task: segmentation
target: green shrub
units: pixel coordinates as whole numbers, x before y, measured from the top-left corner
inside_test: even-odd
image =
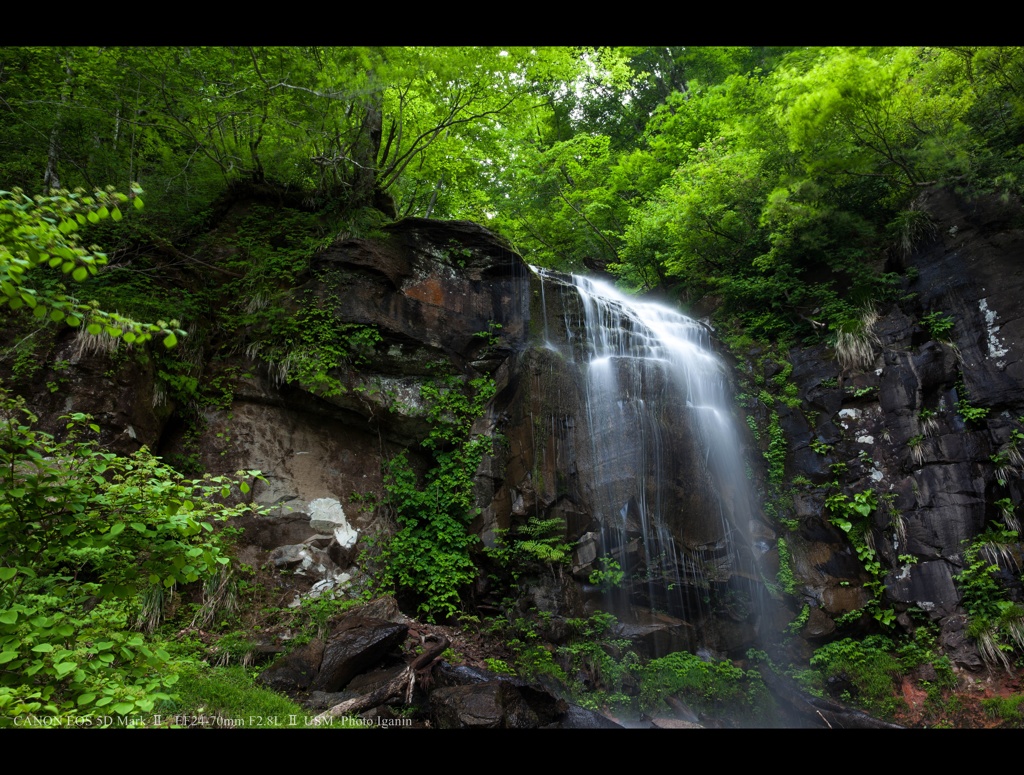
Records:
[[[842,691],[840,700],[855,702],[870,712],[891,716],[903,703],[896,693],[895,679],[902,674],[903,669],[895,653],[896,649],[891,639],[878,635],[873,635],[861,640],[847,638],[835,641],[817,649],[811,659],[810,664],[820,670],[824,679],[846,678],[852,689]]]
[[[750,711],[761,707],[768,700],[767,691],[759,674],[755,671],[745,671],[728,661],[705,661],[689,652],[675,652],[663,657],[652,660],[637,671],[642,684],[641,706],[649,709],[660,707],[669,696],[679,696],[698,709],[706,711],[722,711],[728,708]]]
[[[24,409],[23,401],[0,394],[0,715],[9,717],[27,713],[125,715],[152,711],[158,701],[167,701],[177,677],[176,663],[163,644],[130,629],[158,622],[165,593],[177,585],[212,577],[230,562],[211,523],[254,510],[247,505],[230,506],[224,499],[249,490],[248,484],[219,476],[187,481],[143,448],[127,458],[106,452],[84,435],[100,430],[82,413],[69,416],[63,442],[30,428],[36,418]]]
[[[1007,593],[995,575],[1000,569],[999,562],[1012,564],[1016,561],[1012,550],[1018,546],[1019,534],[993,523],[990,528],[975,538],[964,551],[963,571],[955,577],[961,594],[961,602],[969,617],[968,634],[975,639],[980,654],[989,666],[1001,665],[1009,672],[1011,668],[1009,656],[1016,652],[1024,652],[1024,608],[1009,599]]]

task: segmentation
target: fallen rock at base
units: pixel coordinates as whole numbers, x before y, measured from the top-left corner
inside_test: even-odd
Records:
[[[326,644],[319,672],[311,687],[313,691],[336,692],[343,688],[358,674],[382,660],[387,654],[403,642],[408,631],[407,625],[357,615],[346,617],[335,627]]]

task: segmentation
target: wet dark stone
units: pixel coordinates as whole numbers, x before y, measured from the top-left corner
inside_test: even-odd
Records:
[[[390,652],[402,643],[408,631],[407,625],[358,616],[350,616],[342,620],[335,628],[326,644],[320,669],[312,686],[314,691],[335,692],[345,687],[357,674],[378,663]]]

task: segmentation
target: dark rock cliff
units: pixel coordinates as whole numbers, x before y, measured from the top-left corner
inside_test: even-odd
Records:
[[[802,402],[800,408],[785,410],[783,424],[790,440],[787,475],[804,477],[812,483],[795,488],[791,515],[799,524],[788,536],[801,599],[812,607],[803,635],[817,639],[835,632],[834,618],[865,605],[870,597],[860,584],[869,579],[842,532],[828,522],[824,508],[828,482],[837,477],[846,493],[873,491],[880,499],[868,532],[885,570],[885,605],[893,604],[899,626],[913,626],[905,612],[913,606],[941,622],[948,654],[963,666],[979,667],[978,655],[965,639],[955,576],[961,571],[966,544],[992,522],[1004,523],[997,501],[1009,497],[1016,506],[1024,495],[1014,437],[1024,414],[1024,264],[1021,260],[1024,243],[1020,206],[996,201],[964,202],[945,190],[924,193],[916,205],[930,220],[928,236],[910,255],[894,257],[891,263],[909,276],[904,301],[881,308],[866,319],[864,340],[871,350],[859,363],[843,369],[825,346],[794,348],[789,354]]]

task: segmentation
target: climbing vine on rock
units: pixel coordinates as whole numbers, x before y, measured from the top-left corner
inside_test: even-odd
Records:
[[[432,455],[433,465],[422,481],[413,470],[404,451],[385,465],[384,482],[388,503],[399,529],[383,549],[380,583],[417,598],[418,612],[430,619],[451,617],[459,611],[462,593],[476,578],[475,567],[470,557],[470,549],[476,538],[468,532],[469,524],[479,511],[473,507],[473,476],[491,443],[489,436],[472,436],[470,428],[496,390],[492,379],[480,378],[465,383],[460,377],[449,377],[421,387],[421,396],[431,404],[427,414],[432,429],[421,445]]]
[[[872,597],[866,608],[878,622],[888,627],[895,621],[895,611],[891,608],[884,608],[882,603],[885,591],[884,577],[885,573],[878,553],[869,537],[870,526],[868,519],[878,506],[877,497],[873,490],[869,489],[851,496],[837,492],[826,499],[826,506],[831,514],[830,521],[846,533],[852,544],[860,561],[871,578],[864,586]]]

